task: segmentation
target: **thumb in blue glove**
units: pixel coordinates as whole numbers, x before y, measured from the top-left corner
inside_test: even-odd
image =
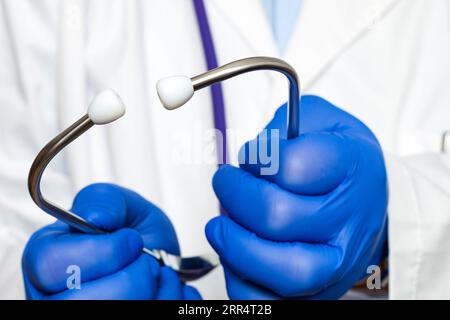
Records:
[[[229,297],[239,299],[291,298],[324,299],[339,298],[358,280],[364,276],[368,265],[379,262],[386,239],[387,182],[382,151],[373,133],[359,120],[322,99],[314,96],[303,96],[300,118],[302,133],[298,138],[287,140],[283,138],[279,140],[279,153],[270,157],[279,156],[279,170],[270,176],[262,174],[265,165],[260,161],[249,163],[249,142],[241,150],[240,158],[246,160],[238,167],[222,166],[214,176],[213,185],[216,194],[229,216],[215,218],[206,226],[206,234],[211,244],[220,256],[224,267]],[[280,129],[280,137],[286,137],[286,106],[282,106],[266,129]],[[272,145],[271,141],[258,141],[257,146],[265,144]]]
[[[61,222],[57,222],[38,231],[30,238],[23,255],[22,264],[26,292],[29,299],[196,299],[201,298],[196,290],[181,283],[174,271],[165,267],[161,268],[154,258],[142,253],[142,247],[162,249],[174,254],[179,254],[179,246],[173,226],[161,210],[133,191],[111,184],[95,184],[87,187],[78,193],[74,201],[72,211],[93,224],[112,233],[101,235],[82,234]],[[70,275],[66,272],[75,266],[79,270],[81,283],[79,288],[69,288],[67,281]]]

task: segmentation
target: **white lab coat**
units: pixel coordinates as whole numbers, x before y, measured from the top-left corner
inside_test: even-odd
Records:
[[[48,170],[44,180],[44,190],[49,198],[68,207],[76,191],[90,183],[100,181],[114,182],[136,190],[158,205],[170,216],[177,230],[183,253],[189,255],[211,251],[203,234],[204,224],[218,212],[218,204],[211,187],[211,178],[216,168],[213,158],[201,155],[215,140],[201,133],[213,127],[209,90],[200,91],[184,108],[169,112],[161,107],[155,91],[155,83],[159,78],[174,74],[194,75],[205,70],[205,61],[192,3],[185,0],[63,0],[0,0],[0,298],[23,298],[20,267],[21,252],[27,239],[36,229],[54,220],[34,206],[26,190],[27,172],[35,155],[50,138],[85,113],[87,104],[97,91],[110,87],[120,93],[128,108],[126,116],[115,124],[94,128],[70,147]],[[304,92],[319,95],[359,117],[375,132],[383,147],[387,161],[390,195],[389,210],[390,298],[450,298],[450,158],[440,154],[441,133],[450,128],[450,0],[305,0],[285,58],[298,70]],[[278,55],[260,0],[205,0],[220,64],[252,55]],[[232,161],[239,145],[256,134],[272,116],[277,107],[287,99],[286,81],[278,73],[261,72],[241,76],[223,83],[228,127],[235,130],[230,138]],[[226,295],[221,269],[197,283],[205,298],[222,298]],[[183,147],[198,151],[190,158],[183,158]]]

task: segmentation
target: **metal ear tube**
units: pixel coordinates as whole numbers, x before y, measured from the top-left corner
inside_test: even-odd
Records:
[[[108,232],[95,226],[76,214],[57,205],[45,199],[42,194],[41,189],[41,182],[42,176],[46,168],[53,158],[63,149],[95,125],[107,124],[121,118],[125,113],[125,108],[119,96],[110,89],[99,94],[90,105],[88,113],[82,117],[50,141],[39,153],[35,159],[30,169],[28,179],[28,189],[31,197],[38,207],[47,213],[84,233],[99,234],[103,234]],[[182,280],[187,281],[199,279],[220,264],[217,256],[213,254],[190,257],[183,257],[170,254],[162,250],[143,248],[143,252],[154,257],[163,265],[169,266],[177,272]]]
[[[244,73],[260,70],[271,70],[279,72],[285,75],[289,82],[288,116],[287,121],[287,139],[296,138],[299,134],[299,124],[300,116],[299,112],[300,106],[300,83],[296,72],[294,68],[284,61],[273,57],[251,57],[232,62],[198,75],[191,78],[184,76],[174,76],[161,79],[157,84],[157,91],[160,99],[165,108],[172,110],[179,108],[187,102],[193,96],[194,92],[218,82],[226,80]]]

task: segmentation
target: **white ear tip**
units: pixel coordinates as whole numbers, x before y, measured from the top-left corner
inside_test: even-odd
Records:
[[[111,89],[107,89],[99,93],[92,101],[89,106],[88,111],[88,115],[91,120],[96,124],[106,124],[114,121],[122,117],[125,113],[125,106],[122,100],[119,96],[115,91]]]
[[[190,78],[185,76],[174,76],[170,77],[164,78],[158,81],[156,86],[158,95],[161,102],[166,109],[172,110],[182,106],[192,97],[194,93],[194,89]]]

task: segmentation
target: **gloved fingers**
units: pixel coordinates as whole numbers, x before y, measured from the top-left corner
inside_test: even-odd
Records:
[[[72,211],[97,226],[105,230],[110,231],[125,227],[133,228],[142,234],[145,247],[151,249],[155,248],[165,250],[173,254],[179,254],[179,246],[175,231],[168,217],[156,206],[135,192],[113,184],[102,183],[98,183],[87,186],[78,193],[74,201]]]
[[[322,98],[314,95],[306,95],[301,97],[300,108],[300,134],[313,132],[334,131],[344,131],[357,132],[361,127],[361,122],[356,118]],[[286,138],[287,112],[287,104],[285,104],[279,108],[272,119],[266,127],[268,129],[280,129],[280,137]]]
[[[311,197],[299,195],[284,190],[277,185],[264,179],[257,178],[244,170],[227,165],[219,167],[213,179],[213,188],[222,206],[232,219],[263,238],[276,241],[324,242],[331,239],[338,228],[346,219],[345,213],[337,215],[329,210],[329,204],[332,199],[327,196],[319,196]]]
[[[248,281],[242,279],[228,267],[223,264],[225,278],[228,297],[232,300],[277,300],[281,298],[275,294],[269,291]]]
[[[73,266],[79,267],[81,274],[81,280],[85,282],[100,278],[117,272],[138,258],[141,253],[143,245],[142,239],[138,233],[131,229],[122,229],[110,234],[96,235],[78,234],[70,234],[61,231],[59,226],[50,226],[43,229],[31,238],[26,247],[23,257],[23,268],[24,276],[40,291],[46,293],[53,293],[65,290],[67,287],[68,269]]]
[[[175,230],[169,218],[165,215],[161,209],[137,193],[131,190],[121,187],[115,186],[120,189],[127,205],[127,215],[126,226],[133,228],[141,233],[144,242],[144,246],[149,249],[159,249],[164,250],[172,254],[178,255],[180,252],[178,241]]]
[[[213,219],[206,225],[206,235],[210,243],[225,264],[242,279],[251,281],[268,289],[283,297],[295,297],[315,294],[335,282],[342,274],[342,261],[341,252],[338,248],[324,244],[314,244],[298,242],[273,242],[260,238],[234,222],[230,218],[221,216]]]
[[[186,285],[185,284],[183,288],[184,300],[202,300],[202,298],[198,290],[191,286]]]
[[[125,226],[126,218],[127,220],[127,204],[124,198],[123,193],[120,188],[111,184],[101,183],[97,183],[88,186],[79,191],[74,200],[71,211],[98,227],[106,231],[113,231]]]
[[[309,296],[302,297],[302,300],[336,300],[340,298],[350,289],[351,285],[357,281],[355,274],[350,274],[345,277],[339,281],[317,293],[313,295]],[[349,284],[344,286],[343,283]]]
[[[174,270],[166,266],[161,268],[158,292],[156,299],[159,300],[201,300],[201,297],[198,291],[194,288],[183,284]]]
[[[160,269],[158,262],[153,258],[147,255],[141,255],[137,260],[118,272],[108,276],[89,282],[81,282],[81,288],[69,290],[53,295],[47,297],[48,299],[57,300],[143,300],[154,299],[156,294]]]
[[[180,300],[184,297],[183,293],[183,285],[180,280],[175,271],[168,267],[161,267],[160,277],[158,291],[156,298],[158,300]]]
[[[243,280],[239,276],[226,266],[224,266],[224,271],[228,295],[231,300],[278,300],[283,298],[249,281]],[[352,283],[356,282],[356,279],[347,280],[351,277],[356,278],[352,273],[336,283],[313,295],[297,297],[291,297],[291,299],[314,300],[335,300],[340,298],[348,291],[347,287],[342,285],[341,282],[345,282]]]
[[[25,295],[27,300],[44,300],[46,299],[46,295],[35,288],[33,284],[29,281],[28,277],[23,273],[23,278],[25,290]],[[23,265],[22,268],[23,270]]]
[[[304,195],[320,195],[327,194],[341,184],[357,164],[357,153],[350,139],[339,133],[331,132],[322,132],[318,133],[306,133],[297,138],[289,140],[281,140],[277,138],[258,138],[245,144],[240,151],[240,167],[258,177],[266,179],[275,183],[282,188],[291,192]]]

